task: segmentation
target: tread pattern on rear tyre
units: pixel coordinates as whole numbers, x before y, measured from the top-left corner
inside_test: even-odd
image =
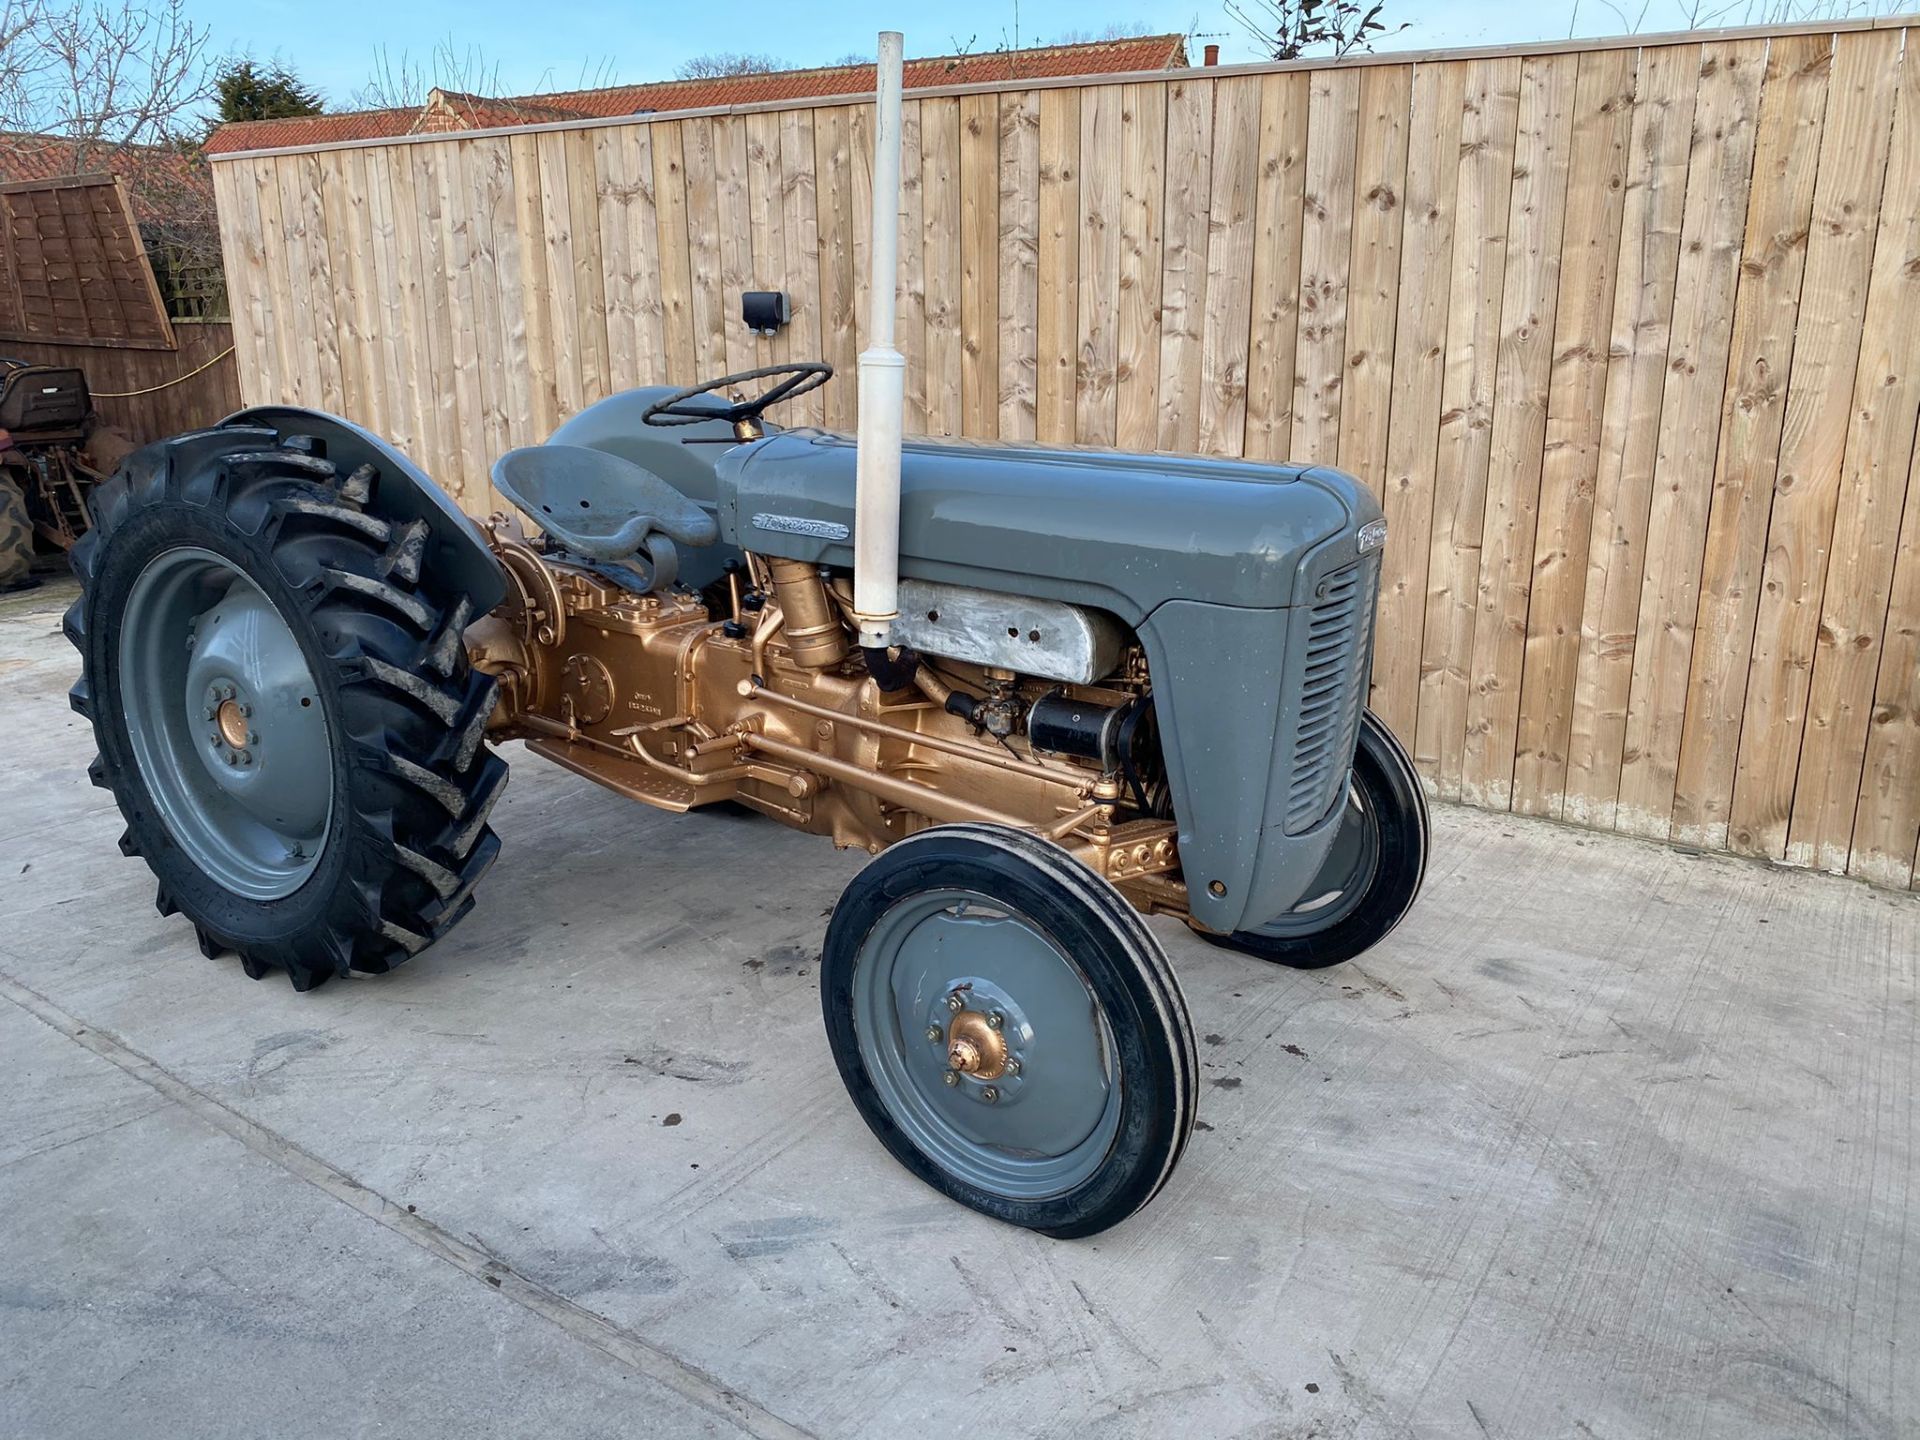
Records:
[[[112,792],[128,824],[120,848],[146,859],[160,880],[157,909],[191,919],[203,954],[238,953],[250,977],[280,968],[301,991],[350,970],[383,973],[440,939],[472,909],[474,888],[499,852],[489,820],[508,768],[483,740],[497,682],[469,667],[460,636],[471,613],[468,599],[437,586],[424,560],[425,526],[389,522],[368,507],[380,477],[371,465],[341,477],[312,437],[216,427],[137,450],[92,497],[93,526],[71,553],[83,591],[66,616],[65,631],[82,655],[82,677],[69,694],[74,710],[92,721],[100,753],[88,769],[92,782]],[[251,902],[222,890],[174,845],[133,766],[115,686],[117,616],[97,612],[104,573],[141,565],[169,546],[149,538],[172,528],[183,544],[208,539],[269,568],[283,616],[302,636],[332,724],[336,775],[344,771],[345,814],[338,800],[321,871],[287,901]],[[304,924],[289,923],[304,905]]]
[[[10,588],[27,579],[31,571],[35,554],[33,528],[23,493],[11,476],[0,474],[0,590]]]

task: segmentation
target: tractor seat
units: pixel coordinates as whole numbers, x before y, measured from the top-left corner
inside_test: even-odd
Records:
[[[646,587],[671,584],[678,574],[676,543],[700,548],[715,543],[719,532],[713,516],[653,472],[616,454],[585,446],[552,444],[518,448],[499,457],[492,470],[494,486],[566,550],[603,564],[620,567],[644,551],[647,562]]]

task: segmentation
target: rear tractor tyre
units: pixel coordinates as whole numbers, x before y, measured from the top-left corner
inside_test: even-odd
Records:
[[[1323,968],[1354,958],[1384,939],[1411,908],[1422,886],[1430,847],[1430,818],[1421,782],[1410,756],[1385,724],[1369,711],[1363,716],[1346,803],[1345,822],[1317,878],[1301,901],[1291,910],[1262,925],[1226,935],[1195,929],[1207,941],[1292,968]]]
[[[939,1191],[990,1217],[1062,1238],[1096,1235],[1148,1203],[1172,1174],[1193,1128],[1198,1065],[1191,1021],[1166,955],[1136,913],[1109,883],[1057,847],[1022,831],[982,823],[926,829],[888,848],[852,881],[834,911],[822,956],[822,1000],[830,1047],[855,1105],[877,1138],[905,1167]]]
[[[462,639],[470,603],[425,572],[426,525],[385,521],[368,507],[381,476],[371,464],[342,477],[313,437],[234,427],[193,433],[139,450],[91,497],[94,525],[71,552],[84,591],[66,615],[66,632],[83,657],[72,708],[92,721],[99,752],[89,776],[112,792],[126,822],[121,851],[144,858],[158,879],[157,909],[189,918],[208,957],[234,950],[253,979],[277,968],[301,991],[353,970],[382,973],[441,937],[472,909],[472,890],[499,850],[487,820],[507,770],[483,740],[495,682],[470,669]]]
[[[0,473],[0,592],[23,587],[30,581],[35,552],[33,528],[22,491],[11,477]]]

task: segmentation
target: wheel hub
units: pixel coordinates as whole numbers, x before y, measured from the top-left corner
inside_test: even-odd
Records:
[[[963,1010],[953,1017],[946,1031],[947,1056],[950,1069],[982,1081],[998,1079],[1006,1072],[1008,1049],[1002,1027],[1003,1019],[975,1010]]]
[[[243,748],[248,742],[250,727],[247,722],[251,707],[235,699],[225,699],[216,708],[215,717],[220,735],[227,745],[235,749]]]

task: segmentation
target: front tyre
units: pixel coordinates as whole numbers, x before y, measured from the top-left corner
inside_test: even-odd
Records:
[[[1383,940],[1411,908],[1422,886],[1430,844],[1430,820],[1421,782],[1410,757],[1392,732],[1370,711],[1363,715],[1341,829],[1313,884],[1293,908],[1262,925],[1226,935],[1195,929],[1207,941],[1292,968],[1322,968],[1351,959]]]
[[[1152,1199],[1172,1173],[1193,1127],[1197,1063],[1191,1021],[1167,958],[1140,918],[1112,886],[1051,843],[1006,827],[964,823],[927,829],[891,846],[853,880],[833,913],[822,958],[822,999],[830,1047],[854,1103],[878,1139],[907,1169],[953,1199],[994,1218],[1062,1238],[1092,1235],[1120,1222]]]
[[[313,437],[234,427],[193,433],[141,449],[92,498],[93,526],[72,551],[83,590],[65,620],[83,663],[71,704],[92,722],[100,753],[88,774],[112,792],[127,824],[120,848],[145,859],[158,880],[157,908],[192,921],[204,954],[237,951],[249,976],[282,969],[301,991],[351,970],[381,973],[440,938],[472,908],[472,890],[499,850],[487,821],[507,768],[483,741],[495,683],[470,669],[462,640],[471,606],[428,573],[424,523],[390,523],[372,511],[380,473],[371,465],[342,477]]]

